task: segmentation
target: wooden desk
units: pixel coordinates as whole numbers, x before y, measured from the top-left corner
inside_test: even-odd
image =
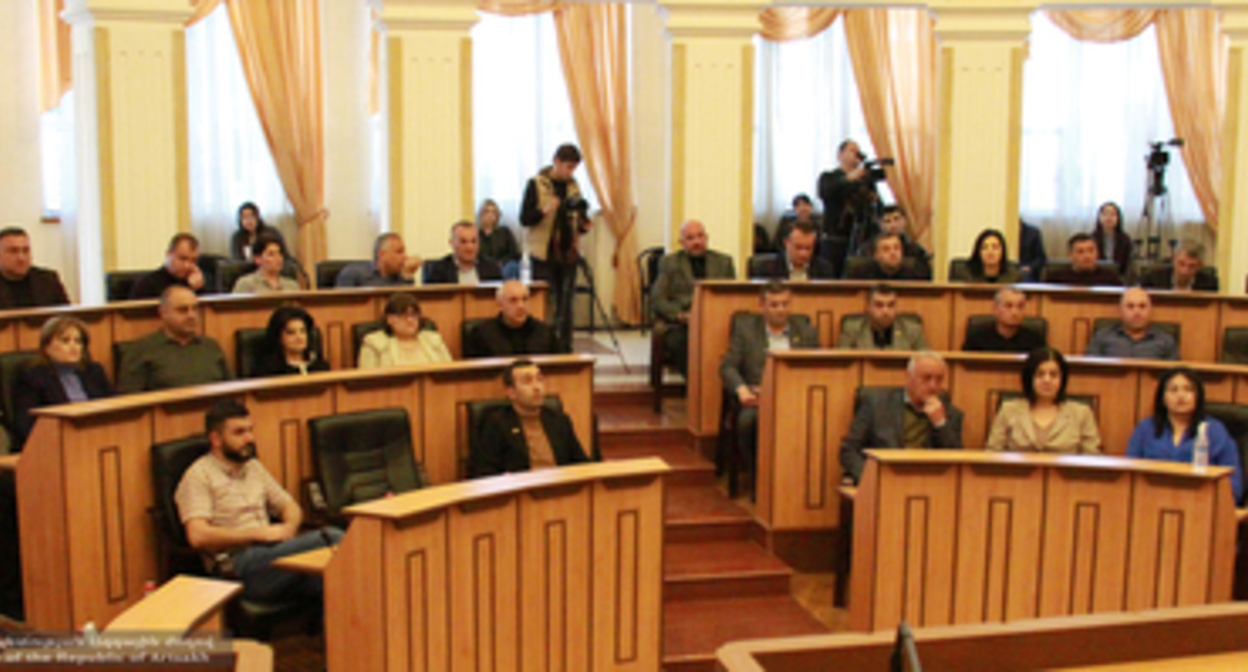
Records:
[[[914,637],[925,670],[957,670],[961,672],[1031,672],[1081,666],[1131,664],[1130,670],[1155,668],[1134,666],[1169,661],[1179,657],[1196,657],[1223,654],[1243,655],[1248,649],[1243,633],[1248,630],[1248,604],[1234,603],[1139,612],[1033,620],[1002,624],[986,624],[915,629]],[[867,635],[845,634],[735,642],[721,647],[717,654],[719,670],[731,672],[823,672],[830,670],[887,670],[894,640],[892,631]],[[1209,669],[1196,666],[1158,669]]]
[[[690,320],[688,407],[689,426],[696,436],[705,437],[717,433],[722,386],[718,370],[730,341],[729,327],[732,314],[737,311],[758,311],[758,296],[763,283],[734,281],[705,281],[697,284]],[[996,285],[939,284],[920,282],[889,283],[898,290],[898,311],[921,313],[928,347],[940,351],[959,350],[964,339],[966,320],[971,315],[990,314]],[[1248,325],[1248,298],[1160,291],[1152,292],[1155,320],[1182,323],[1181,352],[1184,361],[1214,363],[1220,350],[1225,328]],[[1068,355],[1082,354],[1091,335],[1093,321],[1099,317],[1117,317],[1121,288],[1077,288],[1047,285],[1022,285],[1029,297],[1027,314],[1046,317],[1049,326],[1048,343]],[[848,314],[865,312],[867,292],[874,282],[825,281],[793,284],[793,312],[809,315],[819,330],[822,347],[833,347],[839,338],[840,319]]]
[[[203,432],[203,414],[217,398],[230,397],[244,400],[254,421],[258,458],[290,493],[300,493],[303,480],[315,477],[306,425],[311,417],[397,406],[407,408],[412,426],[413,448],[433,484],[450,483],[462,477],[460,465],[468,450],[466,402],[505,397],[500,373],[509,360],[489,359],[444,364],[243,381],[122,397],[43,409],[19,462],[17,484],[27,619],[37,628],[67,630],[86,621],[108,622],[141,596],[143,583],[157,575],[157,533],[147,512],[153,502],[150,445]],[[543,370],[548,394],[559,395],[584,447],[592,444],[592,356],[536,357]]]
[[[327,660],[330,672],[365,670],[441,670],[492,669],[627,671],[658,671],[660,663],[663,518],[663,476],[669,469],[661,459],[649,458],[534,471],[425,489],[351,508],[352,523],[324,574]]]
[[[327,548],[323,547],[281,558],[272,563],[273,567],[296,573],[314,575],[321,575],[332,559],[336,550],[335,548]]]
[[[1046,672],[1188,672],[1194,670],[1205,672],[1242,672],[1248,669],[1248,652],[1229,653],[1169,658],[1145,662],[1141,661],[1103,665],[1056,668],[1052,668]]]
[[[356,354],[352,349],[351,328],[353,324],[381,319],[387,298],[398,291],[417,294],[424,316],[434,319],[453,357],[462,357],[461,328],[464,320],[497,314],[496,283],[482,286],[440,285],[426,287],[307,291],[265,295],[212,295],[201,298],[199,311],[203,333],[219,341],[232,370],[235,366],[234,332],[243,328],[264,328],[273,310],[281,305],[298,304],[312,315],[323,334],[325,357],[334,370],[354,367]],[[91,355],[114,378],[112,347],[113,343],[142,338],[158,328],[157,300],[112,303],[101,306],[74,306],[6,311],[0,311],[0,352],[38,349],[39,332],[45,320],[58,315],[71,315],[85,321],[89,333]],[[540,320],[545,314],[547,288],[545,283],[535,283],[531,288],[530,312]]]
[[[21,454],[0,455],[0,471],[15,471]]]
[[[139,601],[112,621],[105,631],[109,634],[127,632],[156,633],[178,633],[186,635],[198,630],[220,633],[224,631],[221,610],[227,602],[243,590],[239,582],[178,575]]]
[[[854,503],[853,558],[850,601],[850,627],[865,632],[894,629],[901,619],[916,627],[993,622],[1230,602],[1236,549],[1237,522],[1229,484],[1232,469],[1214,466],[1201,471],[1185,464],[1100,456],[994,453],[976,451],[870,450]]]

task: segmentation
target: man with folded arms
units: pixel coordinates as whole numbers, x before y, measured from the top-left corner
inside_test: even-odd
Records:
[[[994,322],[968,330],[962,347],[963,351],[1029,353],[1034,349],[1046,346],[1045,338],[1039,333],[1022,325],[1025,316],[1027,297],[1021,290],[1013,287],[1006,287],[997,291],[994,297],[993,312]]]

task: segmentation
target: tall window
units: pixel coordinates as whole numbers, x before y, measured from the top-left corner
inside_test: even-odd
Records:
[[[72,198],[69,192],[74,185],[73,172],[74,96],[71,90],[62,99],[58,107],[40,115],[41,179],[43,187],[43,211],[45,216],[59,217]]]
[[[236,229],[236,211],[241,202],[252,201],[258,205],[266,222],[274,226],[293,219],[293,209],[287,200],[256,112],[242,67],[226,9],[224,5],[186,32],[191,204],[193,228],[207,252],[227,254],[230,236]]]
[[[474,187],[476,202],[490,197],[500,204],[505,224],[516,225],[526,183],[543,166],[549,165],[555,150],[560,144],[578,142],[559,55],[557,39],[552,14],[544,13],[525,17],[507,17],[484,14],[472,30],[473,58],[473,145]],[[594,208],[599,202],[582,164],[575,178]]]
[[[837,167],[837,146],[846,138],[855,140],[864,153],[874,156],[863,115],[846,39],[843,20],[837,20],[831,27],[813,38],[777,43],[756,38],[754,209],[756,219],[771,227],[789,207],[793,197],[799,193],[807,193],[819,209],[817,183],[820,173]],[[893,200],[885,184],[879,188],[887,202]]]
[[[1041,226],[1050,255],[1065,256],[1065,239],[1075,231],[1092,229],[1098,204],[1115,201],[1123,208],[1127,232],[1134,236],[1145,198],[1145,160],[1150,141],[1170,139],[1174,134],[1153,28],[1129,41],[1111,44],[1080,42],[1066,34],[1040,13],[1033,17],[1029,57],[1025,65],[1020,209],[1024,219]],[[1172,151],[1166,179],[1174,225],[1204,221],[1179,151]]]

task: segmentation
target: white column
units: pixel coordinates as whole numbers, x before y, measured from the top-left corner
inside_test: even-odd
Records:
[[[969,256],[976,235],[985,228],[997,228],[1005,231],[1013,257],[1017,259],[1020,174],[1023,68],[1033,6],[1028,3],[966,7],[933,2],[931,7],[936,19],[940,82],[936,224],[933,230],[933,250],[939,260]],[[947,264],[936,269],[938,279],[946,278]]]
[[[1222,26],[1230,41],[1226,98],[1226,113],[1222,146],[1223,182],[1219,195],[1219,211],[1216,238],[1217,255],[1216,260],[1223,294],[1241,295],[1245,294],[1245,279],[1248,275],[1248,123],[1245,117],[1248,113],[1248,5],[1223,6]]]
[[[365,0],[326,0],[322,3],[324,47],[326,147],[325,158],[326,184],[326,207],[331,214],[327,224],[327,242],[330,259],[366,259],[371,257],[371,245],[378,228],[371,214],[372,162],[371,119],[368,112],[368,99],[369,9]]]

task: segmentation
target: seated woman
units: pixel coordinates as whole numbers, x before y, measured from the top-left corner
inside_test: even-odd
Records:
[[[511,230],[501,223],[501,211],[496,202],[491,199],[487,199],[482,202],[477,215],[477,223],[479,231],[479,255],[493,260],[501,266],[510,262],[519,260],[521,255],[515,238]]]
[[[32,363],[21,371],[13,391],[14,429],[13,445],[15,451],[20,451],[36,422],[30,411],[42,407],[114,396],[115,391],[102,367],[91,359],[89,351],[89,337],[86,326],[81,320],[70,316],[57,316],[46,321],[40,332],[40,351]]]
[[[419,305],[414,295],[402,293],[391,296],[385,307],[385,329],[368,333],[363,342],[358,356],[359,368],[363,369],[443,362],[448,362],[453,359],[437,330],[421,330],[422,318]]]
[[[1098,260],[1112,260],[1119,274],[1125,278],[1131,264],[1133,240],[1121,229],[1124,223],[1121,209],[1115,202],[1106,202],[1099,207],[1094,231],[1092,235],[1098,246]]]
[[[1002,233],[995,229],[987,229],[980,233],[974,244],[972,255],[967,262],[964,272],[961,268],[950,281],[961,282],[1012,284],[1021,282],[1022,278],[1017,268],[1010,267],[1005,239]]]
[[[253,246],[260,235],[267,234],[279,240],[284,246],[285,242],[280,230],[265,223],[256,204],[252,202],[245,202],[238,208],[237,215],[238,228],[231,238],[230,248],[232,259],[253,261]]]
[[[1203,383],[1196,373],[1187,367],[1175,367],[1164,372],[1159,380],[1155,395],[1153,416],[1142,421],[1134,431],[1127,447],[1127,457],[1189,463],[1193,462],[1195,442],[1203,424],[1208,442],[1208,465],[1233,467],[1231,480],[1233,495],[1237,503],[1241,499],[1243,479],[1237,444],[1221,421],[1206,415]]]
[[[1029,452],[1100,453],[1101,438],[1091,410],[1087,405],[1065,399],[1069,373],[1066,360],[1059,351],[1047,347],[1033,350],[1025,362],[1022,372],[1022,387],[1025,398],[1006,401],[1001,406],[992,426],[986,445],[988,450]]]
[[[257,376],[300,375],[331,370],[328,363],[317,356],[312,340],[315,324],[311,315],[301,308],[293,306],[282,306],[273,312],[268,323],[257,365]]]
[[[289,291],[298,291],[300,287],[296,281],[281,275],[286,256],[281,239],[266,233],[257,237],[252,247],[252,257],[257,265],[256,271],[241,277],[236,281],[232,291],[239,294],[248,293],[262,294]]]

